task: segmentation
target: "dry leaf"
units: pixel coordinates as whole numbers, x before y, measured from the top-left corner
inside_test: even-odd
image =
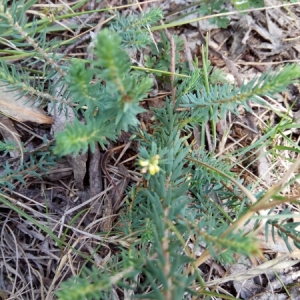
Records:
[[[20,122],[29,121],[41,124],[52,124],[53,122],[52,118],[46,115],[46,113],[40,108],[36,107],[33,100],[25,96],[20,97],[18,91],[9,91],[6,87],[2,86],[0,89],[0,109],[5,115],[13,118]]]
[[[266,149],[262,148],[264,149],[260,149],[258,153],[257,168],[258,174],[261,179],[263,179],[267,186],[270,186],[271,182],[270,173],[270,168],[269,163],[266,157]]]

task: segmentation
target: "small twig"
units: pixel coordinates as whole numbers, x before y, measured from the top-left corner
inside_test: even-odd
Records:
[[[87,17],[78,28],[75,32],[75,35],[78,35],[82,29],[88,22],[97,17],[98,12],[94,12],[94,13]],[[102,8],[104,2],[101,2],[96,8],[96,10],[98,10]]]
[[[207,141],[209,152],[213,152],[215,147],[213,145],[211,136],[210,132],[210,128],[208,123],[205,124],[205,129],[206,133]]]
[[[100,162],[100,165],[102,170],[106,176],[108,180],[113,186],[120,196],[122,195],[118,187],[110,176],[108,171],[107,168],[107,161],[110,155],[115,151],[124,147],[126,145],[120,145],[122,146],[118,146],[109,150],[104,153]]]
[[[92,153],[90,150],[90,159],[89,172],[90,184],[89,188],[90,194],[89,196],[92,197],[98,194],[103,191],[102,178],[102,171],[99,167],[101,159],[100,148],[98,143],[96,143],[95,146],[95,151]]]
[[[193,61],[191,51],[189,46],[188,45],[186,37],[184,34],[181,34],[181,37],[184,43],[184,51],[186,56],[187,62],[188,60],[189,69],[190,71],[194,71],[194,66],[192,62]]]
[[[172,282],[170,274],[171,270],[170,258],[169,241],[170,230],[166,229],[164,233],[164,237],[162,240],[162,251],[164,256],[165,262],[165,264],[163,268],[164,274],[167,279],[167,285],[165,290],[163,290],[163,293],[166,300],[171,300],[172,298],[171,288],[172,286]],[[166,220],[168,220],[169,212],[170,209],[167,206],[164,211],[164,216]]]
[[[90,33],[86,33],[86,34],[82,36],[79,40],[67,47],[63,53],[63,56],[65,56],[69,54],[72,50],[76,48],[83,43],[88,40],[92,38],[91,37]]]
[[[176,89],[174,86],[174,81],[175,77],[174,75],[176,70],[175,66],[176,62],[176,45],[173,37],[166,28],[165,30],[165,33],[170,42],[171,48],[171,55],[170,72],[172,73],[170,77],[171,83],[171,93],[172,101],[173,105],[175,105],[176,97]],[[164,24],[162,20],[161,22],[162,26]]]
[[[275,227],[289,237],[294,241],[298,241],[296,242],[300,243],[300,238],[296,236],[288,230],[287,230],[282,226],[277,223],[273,222],[275,223],[271,223],[270,225]]]
[[[184,43],[184,50],[186,58],[188,62],[189,68],[190,71],[194,71],[194,66],[192,62],[193,61],[190,47],[188,45],[186,37],[183,33],[181,36],[181,37]],[[193,129],[194,138],[196,142],[195,147],[197,149],[199,148],[201,144],[200,137],[200,126],[198,125],[196,125]]]

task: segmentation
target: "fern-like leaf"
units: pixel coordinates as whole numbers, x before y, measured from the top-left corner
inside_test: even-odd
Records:
[[[109,142],[108,139],[114,140],[116,137],[116,132],[114,124],[107,122],[104,117],[96,121],[95,120],[87,121],[87,124],[83,124],[75,118],[74,124],[69,123],[64,131],[56,135],[57,142],[55,152],[60,155],[64,155],[72,153],[76,155],[82,150],[84,154],[88,150],[88,146],[90,146],[93,152],[95,148],[95,142],[99,142],[102,147]]]

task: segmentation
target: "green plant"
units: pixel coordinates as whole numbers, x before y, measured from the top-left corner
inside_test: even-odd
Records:
[[[146,92],[150,90],[152,83],[150,79],[146,77],[142,78],[135,74],[129,73],[130,69],[129,59],[123,50],[120,49],[120,40],[116,34],[103,30],[99,35],[96,47],[96,52],[99,59],[92,62],[92,67],[87,69],[84,63],[75,60],[70,68],[70,74],[66,79],[66,83],[70,86],[70,90],[73,95],[72,100],[78,103],[78,110],[87,104],[87,108],[82,112],[85,118],[86,124],[84,125],[76,120],[72,126],[67,127],[65,132],[58,135],[57,140],[56,152],[62,154],[77,153],[81,150],[87,151],[89,144],[94,150],[94,143],[99,142],[102,147],[108,143],[108,139],[113,140],[120,134],[122,130],[128,131],[129,126],[136,126],[138,122],[136,115],[144,111],[140,108],[139,103],[145,96]],[[90,82],[95,75],[98,77],[96,83],[91,85]],[[100,80],[106,80],[106,86],[100,84]],[[100,110],[95,117],[94,112],[97,107]]]
[[[113,283],[129,290],[138,287],[143,293],[135,295],[142,298],[165,299],[183,299],[186,292],[195,295],[209,295],[205,291],[205,284],[196,292],[190,288],[192,283],[201,285],[204,281],[197,269],[191,252],[185,245],[189,236],[196,236],[196,244],[204,243],[214,258],[221,261],[230,262],[235,252],[241,255],[260,255],[259,249],[251,236],[246,237],[243,231],[235,232],[236,227],[240,229],[245,221],[249,220],[252,215],[268,202],[268,198],[246,194],[242,201],[229,204],[226,212],[212,200],[213,198],[228,199],[229,195],[224,185],[234,183],[245,192],[241,184],[230,171],[231,166],[208,154],[203,150],[196,150],[186,144],[194,124],[203,124],[210,120],[224,118],[227,112],[238,113],[237,107],[242,104],[248,109],[247,100],[258,101],[256,95],[271,95],[284,89],[291,81],[300,76],[300,68],[296,65],[290,65],[279,71],[271,71],[238,88],[229,84],[219,84],[217,79],[207,93],[205,87],[205,81],[207,69],[195,71],[191,76],[195,76],[193,87],[187,87],[188,80],[184,80],[178,87],[178,98],[174,107],[170,101],[162,108],[153,110],[155,117],[152,134],[136,129],[135,124],[128,128],[140,143],[140,164],[146,174],[147,186],[129,192],[129,206],[123,217],[126,222],[123,235],[130,233],[136,236],[136,241],[128,248],[123,248],[120,255],[121,265],[113,261],[109,272],[100,272],[95,269],[87,271],[79,277],[71,279],[65,283],[57,294],[61,299],[80,299],[84,296],[92,298],[99,294],[103,298],[110,297],[110,289]],[[179,106],[189,108],[187,112],[176,112]],[[142,283],[136,280],[137,273],[145,277]],[[113,84],[114,80],[106,77],[106,85]],[[116,68],[107,65],[107,73]],[[151,286],[150,292],[143,294],[148,286]],[[78,152],[77,145],[70,150]],[[67,139],[63,132],[59,138]],[[229,198],[237,197],[234,192]],[[83,144],[80,149],[87,149]],[[271,221],[268,225],[275,225]]]
[[[170,57],[171,50],[171,46],[165,34],[162,31],[161,36],[161,42],[158,42],[156,46],[152,43],[150,46],[151,51],[149,55],[145,55],[144,59],[145,61],[145,67],[149,68],[163,71],[167,71],[170,65],[171,61],[171,55]],[[188,70],[185,64],[180,62],[180,58],[179,54],[183,47],[183,43],[181,39],[174,35],[174,39],[176,50],[177,48],[175,59],[175,68],[178,73],[188,75]],[[169,77],[162,73],[156,72],[156,76],[163,81],[168,81]]]
[[[111,30],[119,33],[122,40],[122,46],[134,50],[139,50],[153,44],[152,35],[144,32],[150,30],[150,26],[161,20],[163,16],[162,9],[155,8],[145,12],[142,19],[139,15],[134,15],[123,17],[117,13],[117,18],[111,22],[110,26]]]
[[[47,27],[47,21],[31,23],[30,27],[23,18],[24,11],[36,1],[20,2],[9,7],[5,1],[0,13],[2,21],[1,36],[7,36],[15,43],[27,50],[18,54],[29,58],[30,67],[44,59],[45,63],[43,70],[35,73],[30,69],[30,77],[23,64],[19,69],[3,61],[0,76],[2,82],[47,101],[58,102],[75,110],[77,119],[62,132],[57,134],[55,148],[36,154],[13,170],[8,163],[1,178],[1,194],[5,194],[4,187],[14,188],[12,182],[19,181],[25,184],[24,173],[36,176],[42,176],[34,171],[37,167],[42,170],[55,160],[52,151],[59,156],[94,150],[98,143],[103,151],[106,145],[117,139],[123,131],[131,132],[131,136],[140,146],[136,169],[144,175],[140,184],[129,189],[121,217],[122,227],[119,222],[110,234],[117,234],[127,242],[118,244],[120,252],[107,262],[104,268],[86,268],[78,275],[64,282],[56,293],[58,299],[110,299],[117,287],[139,298],[154,299],[184,299],[190,297],[213,296],[220,297],[219,293],[208,289],[199,268],[210,256],[219,262],[232,263],[233,254],[249,256],[253,255],[262,256],[254,236],[244,233],[243,227],[254,215],[263,209],[271,211],[277,204],[286,201],[279,194],[281,188],[289,183],[286,179],[268,190],[257,194],[252,193],[243,185],[243,181],[231,171],[232,165],[222,158],[206,151],[204,137],[200,148],[193,147],[192,132],[196,126],[211,122],[213,131],[218,120],[225,118],[228,112],[238,115],[238,107],[242,105],[246,110],[251,111],[248,100],[265,105],[257,96],[272,96],[284,90],[288,84],[300,77],[299,65],[288,65],[281,70],[272,70],[238,87],[225,82],[221,72],[213,69],[208,60],[207,49],[202,52],[203,68],[196,68],[187,79],[176,79],[177,89],[175,102],[167,99],[164,107],[153,109],[154,121],[150,131],[139,129],[139,114],[145,111],[139,104],[150,91],[153,83],[146,71],[132,70],[130,59],[123,47],[140,49],[152,43],[147,26],[161,19],[161,11],[149,11],[144,19],[140,16],[124,19],[119,16],[110,28],[101,30],[94,42],[94,58],[89,60],[73,59],[69,66],[56,51],[59,42],[46,43],[43,28]],[[169,63],[168,52],[171,48],[167,39],[162,35],[163,53],[157,51],[145,59],[149,67],[164,71]],[[291,226],[286,219],[281,223],[270,218],[265,224],[278,230],[289,246],[291,239],[298,248],[297,226]],[[67,252],[75,249],[66,245],[67,229],[63,237],[63,242],[53,237],[55,233],[40,225],[42,230],[51,236]],[[32,220],[21,210],[0,197],[1,201],[27,219]],[[8,144],[1,144],[1,151],[9,151],[12,147]],[[120,36],[113,31],[128,28],[128,36],[125,32]],[[51,80],[58,73],[62,77],[52,85]],[[188,71],[177,62],[177,69],[183,73]],[[266,140],[260,139],[254,147],[259,148]],[[47,92],[44,84],[49,81],[51,86]],[[187,244],[193,239],[194,250]],[[268,133],[265,139],[274,134],[275,130]],[[36,85],[32,88],[33,72]],[[59,86],[62,95],[54,91]],[[294,169],[300,164],[297,159]],[[197,250],[203,253],[196,257]],[[77,216],[70,223],[76,223]],[[181,46],[178,38],[176,46]],[[278,199],[272,203],[271,197]],[[287,210],[282,213],[284,218]]]

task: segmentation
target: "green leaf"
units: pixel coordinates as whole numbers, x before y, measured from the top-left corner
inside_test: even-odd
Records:
[[[81,150],[84,154],[88,150],[88,146],[90,146],[92,150],[95,149],[94,143],[98,141],[103,149],[104,145],[109,143],[108,139],[114,140],[116,137],[116,132],[113,124],[106,121],[104,117],[103,117],[96,121],[87,121],[87,124],[82,124],[79,120],[75,119],[73,124],[67,124],[66,129],[62,132],[56,134],[56,140],[57,142],[55,147],[54,152],[59,155],[65,155],[70,154],[77,155]]]

